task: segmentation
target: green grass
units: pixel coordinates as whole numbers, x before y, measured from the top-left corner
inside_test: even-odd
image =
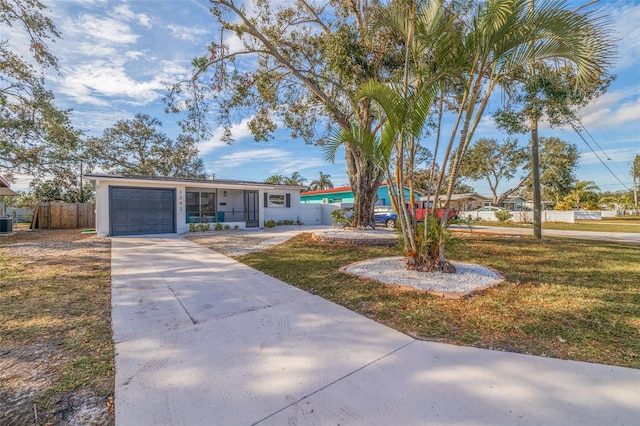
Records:
[[[450,254],[451,259],[487,265],[498,270],[507,278],[503,283],[479,296],[461,300],[445,300],[417,291],[408,291],[369,280],[362,280],[337,271],[340,267],[363,259],[398,254],[393,248],[337,247],[315,242],[307,235],[302,235],[268,251],[238,257],[242,262],[300,288],[328,299],[400,331],[422,339],[561,358],[640,368],[640,249],[630,246],[561,239],[536,240],[529,238],[511,238],[471,235],[461,238],[462,242]]]

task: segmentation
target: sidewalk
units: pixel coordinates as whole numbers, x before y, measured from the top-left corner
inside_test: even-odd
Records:
[[[339,306],[274,279],[233,260],[178,237],[113,238],[112,246],[112,316],[116,355],[116,425],[328,425],[423,425],[427,424],[522,425],[534,424],[557,425],[635,425],[640,420],[640,370],[538,357],[418,341]]]
[[[556,237],[582,239],[640,245],[640,233],[605,232],[591,231],[559,230],[544,229],[543,224],[542,237]],[[488,234],[515,235],[532,236],[534,231],[530,228],[504,227],[477,225],[471,225],[471,231],[467,225],[451,225],[450,229],[457,232]]]

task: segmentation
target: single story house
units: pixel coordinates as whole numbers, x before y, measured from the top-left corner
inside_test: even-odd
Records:
[[[491,199],[475,193],[466,193],[462,194],[453,194],[451,197],[450,207],[456,209],[461,212],[464,211],[470,211],[475,210],[491,203]],[[429,207],[432,207],[434,196],[430,196],[429,198],[425,197],[420,198],[420,201],[428,202]],[[446,195],[440,195],[438,201],[440,208],[446,199]]]
[[[15,196],[20,195],[14,191],[10,189],[9,183],[1,176],[0,177],[0,196]],[[1,202],[0,203],[0,217],[5,217],[6,215],[5,204]]]
[[[220,223],[235,228],[263,227],[266,220],[299,220],[302,215],[300,197],[301,187],[232,180],[215,180],[102,174],[88,174],[84,176],[94,182],[96,193],[96,233],[102,236],[116,236],[173,233],[181,234],[189,231],[189,223]]]
[[[515,197],[511,197],[507,198],[499,205],[507,210],[514,211],[520,211],[525,209],[525,204],[527,200],[522,197],[517,196]]]
[[[301,203],[317,203],[332,204],[347,203],[354,204],[354,196],[351,186],[344,186],[323,190],[315,190],[302,192],[301,197]],[[387,185],[386,183],[382,183],[378,189],[377,194],[378,201],[377,199],[376,205],[382,205],[387,206],[391,205],[390,197]],[[404,188],[406,200],[408,198],[410,193],[409,188]],[[417,191],[414,191],[417,200],[422,194]]]

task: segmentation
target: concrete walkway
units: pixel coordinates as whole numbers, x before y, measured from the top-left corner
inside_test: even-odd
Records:
[[[491,425],[636,425],[640,423],[640,370],[553,359],[418,341],[323,299],[300,290],[179,237],[114,238],[112,241],[112,316],[116,355],[116,425],[419,425],[440,424]]]

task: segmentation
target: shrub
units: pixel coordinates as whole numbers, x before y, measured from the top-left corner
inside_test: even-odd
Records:
[[[202,232],[209,231],[210,229],[210,224],[208,223],[189,223],[189,231],[192,232]]]
[[[503,222],[511,218],[512,218],[512,214],[505,210],[498,210],[494,212],[495,217],[497,218],[499,222]]]
[[[226,224],[225,224],[223,228],[225,229],[223,230],[229,230],[231,229],[230,225]]]
[[[267,228],[273,228],[277,225],[276,221],[272,220],[265,220],[264,226]]]
[[[296,222],[297,225],[303,225],[305,224],[301,221],[300,217],[297,217]]]
[[[221,231],[223,228],[222,224],[220,222],[216,222],[215,228],[213,228],[217,231]]]
[[[234,230],[236,230],[240,229],[240,226],[239,225],[235,225],[234,228]]]
[[[333,225],[350,226],[351,224],[351,217],[353,208],[345,208],[341,209],[337,209],[331,212],[331,216],[333,220]]]
[[[294,223],[294,221],[292,220],[283,220],[282,223],[284,225],[293,225]]]

